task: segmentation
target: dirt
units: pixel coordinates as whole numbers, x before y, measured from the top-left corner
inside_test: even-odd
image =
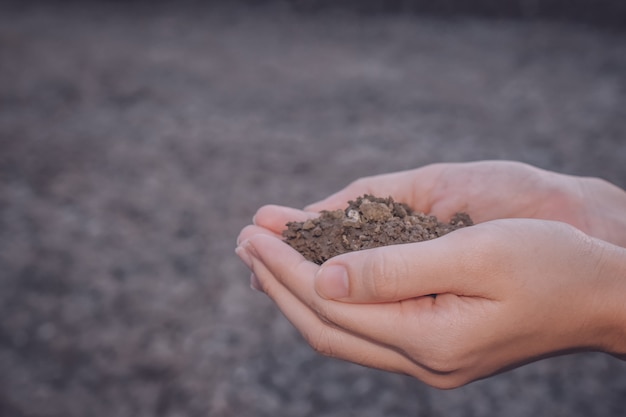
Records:
[[[442,222],[435,216],[416,211],[404,203],[395,202],[391,197],[383,198],[370,195],[365,195],[349,202],[345,210],[322,211],[319,217],[300,222],[289,222],[283,236],[288,244],[298,251],[308,260],[320,264],[333,257],[344,253],[390,245],[425,241],[439,237],[460,228],[473,225],[472,219],[465,213],[456,213],[448,223]]]

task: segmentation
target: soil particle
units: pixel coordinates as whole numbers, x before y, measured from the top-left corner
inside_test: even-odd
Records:
[[[289,222],[283,236],[286,242],[300,253],[308,260],[320,264],[333,257],[347,252],[374,248],[388,245],[418,242],[437,238],[462,227],[474,225],[467,213],[456,213],[448,223],[440,222],[435,216],[413,211],[407,204],[395,202],[391,197],[385,198],[365,195],[347,203],[348,207],[344,210],[322,211],[319,217],[301,222]]]

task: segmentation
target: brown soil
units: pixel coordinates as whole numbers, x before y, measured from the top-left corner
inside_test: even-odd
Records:
[[[289,222],[283,236],[288,244],[298,251],[307,259],[320,265],[330,258],[347,252],[389,245],[424,241],[439,237],[459,228],[474,225],[467,213],[456,213],[448,223],[441,222],[434,216],[414,211],[406,204],[395,202],[391,197],[383,198],[366,195],[349,202],[346,210],[322,211],[320,217],[300,222]]]

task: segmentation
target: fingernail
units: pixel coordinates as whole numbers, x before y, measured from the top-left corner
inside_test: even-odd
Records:
[[[252,259],[245,247],[245,243],[239,246],[235,249],[235,252],[239,257],[246,265],[248,268],[252,270],[253,262],[252,264]]]
[[[253,273],[250,276],[250,287],[255,290],[261,292],[263,292],[263,290],[259,280],[257,276]]]
[[[349,282],[347,270],[343,266],[331,265],[326,267],[322,267],[317,274],[315,282],[315,288],[319,295],[328,299],[338,299],[347,297],[349,294]]]

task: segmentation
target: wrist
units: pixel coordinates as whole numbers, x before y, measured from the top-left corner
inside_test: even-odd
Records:
[[[626,210],[626,191],[600,178],[573,176],[545,171],[544,187],[538,188],[539,202],[541,209],[536,215],[540,218],[565,222],[577,228],[588,235],[622,247],[626,248],[626,218],[624,214]]]
[[[626,360],[626,249],[605,242],[600,243],[604,245],[603,256],[599,264],[596,290],[600,291],[595,298],[598,316],[593,325],[601,332],[598,336],[601,341],[601,349],[605,352]]]
[[[589,223],[592,227],[594,235],[604,240],[622,247],[626,247],[626,218],[623,213],[626,213],[626,191],[604,180],[597,178],[581,178],[581,188],[584,200],[583,205],[587,207]]]

